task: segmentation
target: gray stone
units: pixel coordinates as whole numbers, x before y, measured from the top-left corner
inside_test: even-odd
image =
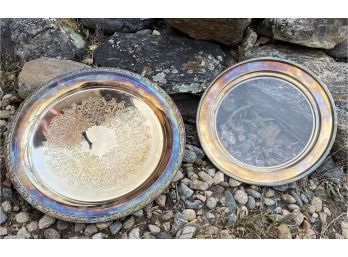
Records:
[[[3,236],[7,234],[8,233],[7,228],[3,227],[0,227],[0,236]]]
[[[185,200],[189,198],[193,195],[193,190],[191,189],[183,183],[181,183],[178,188],[178,193],[179,195],[182,200]]]
[[[24,223],[28,222],[30,218],[28,213],[26,212],[21,212],[17,214],[16,213],[15,218],[17,223]]]
[[[232,178],[229,178],[229,186],[233,188],[236,187],[240,186],[240,185],[243,183]]]
[[[259,27],[258,30],[261,34],[265,34],[267,36],[271,36],[275,39],[314,48],[320,48],[329,49],[333,48],[347,37],[347,19],[343,18],[339,19],[325,18],[272,18],[268,19],[265,19]]]
[[[2,199],[8,200],[12,200],[12,194],[13,196],[12,192],[12,189],[8,187],[3,187],[2,190]]]
[[[216,172],[216,173],[213,179],[213,183],[216,185],[224,181],[224,174],[220,171]]]
[[[198,93],[203,91],[209,84],[221,71],[224,54],[218,45],[208,42],[192,40],[184,37],[175,37],[144,35],[128,33],[115,33],[108,41],[100,45],[94,53],[95,64],[99,66],[110,67],[115,67],[132,71],[142,75],[157,83],[170,94],[177,93]]]
[[[298,210],[294,210],[291,214],[291,220],[294,224],[296,226],[300,226],[302,223],[304,219],[304,215]]]
[[[188,222],[186,217],[185,216],[185,215],[180,212],[177,212],[175,215],[171,231],[171,234],[175,235],[184,225]]]
[[[308,198],[305,194],[301,193],[300,195],[301,199],[302,200],[304,204],[308,204],[309,202]]]
[[[169,25],[177,29],[195,39],[215,41],[216,42],[231,46],[236,46],[242,41],[244,32],[251,22],[251,19],[233,18],[221,18],[217,19],[211,18],[189,18],[176,18],[174,19],[165,19],[165,22]]]
[[[206,206],[210,209],[215,209],[217,204],[217,200],[213,197],[208,197],[210,198],[207,198],[206,202]]]
[[[31,235],[27,230],[25,226],[23,226],[23,227],[19,229],[17,233],[17,237],[23,239],[28,239],[32,236]]]
[[[234,194],[234,198],[239,204],[244,205],[246,204],[248,200],[248,196],[245,191],[241,190],[237,190]]]
[[[128,238],[131,239],[140,239],[140,230],[137,226],[136,228],[133,228],[129,233]]]
[[[347,59],[348,57],[348,39],[343,40],[340,44],[339,44],[334,47],[334,48],[327,51],[327,53],[331,56],[335,58],[343,58]]]
[[[237,207],[236,201],[235,200],[232,194],[229,190],[226,190],[224,193],[225,199],[225,203],[227,207],[228,208],[230,213],[232,213],[236,211]]]
[[[327,86],[335,102],[337,114],[338,114],[338,124],[336,139],[331,151],[333,153],[333,159],[341,164],[347,163],[348,139],[348,115],[347,117],[348,106],[347,102],[348,96],[348,89],[347,85],[348,77],[348,64],[343,62],[335,62],[333,58],[327,55],[324,51],[300,47],[295,47],[271,44],[260,47],[255,47],[247,51],[241,56],[241,60],[258,57],[275,57],[289,60],[302,65],[314,73]]]
[[[89,66],[76,62],[68,60],[61,60],[53,58],[48,58],[45,57],[37,59],[25,63],[18,77],[18,90],[19,96],[24,99],[30,95],[36,90],[40,88],[54,78],[61,75],[78,70],[89,68]]]
[[[146,29],[152,28],[157,20],[152,18],[145,19],[135,18],[83,18],[79,20],[84,26],[91,29],[96,30],[97,28],[106,33],[111,34],[118,32],[135,32]]]
[[[186,163],[194,163],[196,161],[197,157],[196,153],[190,150],[185,149],[187,150],[184,151],[183,162]]]
[[[74,232],[78,232],[82,233],[85,228],[86,228],[86,224],[80,223],[75,223],[74,228]]]
[[[2,65],[6,65],[6,63],[12,63],[17,61],[22,62],[42,57],[50,57],[62,59],[68,59],[72,60],[79,59],[84,51],[85,41],[81,35],[69,27],[70,25],[65,21],[61,19],[45,19],[35,18],[25,19],[0,19],[1,34],[1,55]]]
[[[203,205],[202,201],[198,200],[194,200],[190,201],[191,200],[186,200],[185,203],[186,208],[198,210],[203,208],[204,204]]]
[[[195,179],[190,181],[190,187],[191,189],[204,191],[208,189],[209,188],[209,184],[205,182],[201,181],[197,179]]]
[[[68,229],[69,225],[69,222],[62,220],[58,220],[57,223],[57,228],[60,232],[61,231]]]
[[[248,201],[246,205],[246,206],[249,210],[253,210],[256,206],[256,202],[254,198],[255,197],[249,196],[248,197]]]
[[[123,224],[124,229],[128,229],[132,227],[134,225],[135,221],[134,217],[132,216],[130,216]]]
[[[176,238],[183,239],[189,239],[193,238],[195,231],[196,233],[197,228],[193,226],[185,226],[184,228],[180,230],[176,236]]]
[[[93,238],[91,239],[103,239],[107,237],[107,235],[103,233],[99,232],[101,233],[97,233],[91,237]]]
[[[186,218],[189,222],[195,220],[196,218],[196,212],[192,209],[184,209],[182,213],[184,214]]]
[[[257,191],[253,189],[249,189],[251,188],[247,189],[247,193],[251,196],[255,198],[260,199],[261,198],[261,194]]]
[[[163,231],[164,232],[160,232],[157,236],[157,239],[171,239],[173,238],[171,234],[167,232]]]
[[[268,198],[264,198],[263,201],[266,206],[271,206],[275,204],[275,201],[272,199]]]
[[[88,224],[84,231],[84,235],[88,236],[88,237],[93,235],[98,232],[98,230],[95,224],[90,224],[89,226]]]
[[[323,178],[327,179],[332,182],[336,183],[340,183],[341,182],[344,176],[343,167],[344,166],[336,165],[332,157],[327,157],[324,163],[322,163],[318,169],[310,175],[310,178],[316,178],[320,179]]]
[[[296,190],[292,190],[291,189],[290,194],[295,200],[297,204],[301,207],[303,206],[303,203],[300,196],[294,191]]]
[[[111,233],[111,234],[115,235],[120,231],[122,227],[122,223],[118,221],[116,221],[112,223],[109,228]]]
[[[1,207],[3,211],[3,212],[8,213],[12,210],[12,206],[10,202],[11,201],[4,201],[1,205]]]
[[[197,158],[202,159],[205,157],[204,151],[200,148],[193,145],[187,144],[186,143],[186,147],[187,149],[192,151],[196,153],[197,157]],[[191,102],[190,102],[192,106],[192,97],[194,96],[191,96]]]
[[[149,225],[148,226],[148,227],[151,233],[155,235],[159,234],[161,230],[160,229],[158,226],[151,224]]]
[[[144,212],[143,209],[141,209],[137,211],[132,214],[136,217],[143,217],[144,216]]]
[[[38,227],[38,222],[34,221],[32,221],[26,225],[26,228],[28,232],[32,232],[38,230],[39,226]]]
[[[214,182],[213,178],[206,173],[207,172],[201,171],[198,174],[199,178],[205,182],[208,183],[209,186],[212,186]]]
[[[162,195],[159,196],[155,201],[158,206],[163,208],[164,207],[165,207],[166,200],[166,196],[162,194]]]
[[[44,215],[39,221],[39,229],[43,229],[47,228],[53,224],[56,220],[56,219],[50,216],[46,215]]]
[[[56,230],[51,228],[47,229],[44,232],[44,238],[49,239],[60,239],[61,237],[60,233]]]
[[[7,216],[0,208],[0,225],[6,222],[7,218]]]
[[[287,194],[283,194],[281,197],[284,202],[289,204],[293,204],[297,202],[296,201],[291,195]]]

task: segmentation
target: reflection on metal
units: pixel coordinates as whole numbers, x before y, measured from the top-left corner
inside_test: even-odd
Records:
[[[96,69],[75,72],[56,79],[27,99],[15,117],[7,141],[7,164],[13,183],[24,198],[36,208],[60,219],[78,222],[98,222],[118,218],[140,209],[153,200],[168,186],[180,165],[182,158],[185,136],[183,122],[176,106],[165,92],[149,81],[129,72],[113,69]]]
[[[270,58],[259,58],[240,63],[228,69],[218,76],[206,91],[201,100],[197,116],[197,129],[202,146],[210,160],[220,169],[228,175],[246,183],[264,185],[276,185],[288,183],[297,180],[315,170],[329,153],[336,134],[336,113],[334,103],[330,94],[322,82],[302,66],[282,60]]]

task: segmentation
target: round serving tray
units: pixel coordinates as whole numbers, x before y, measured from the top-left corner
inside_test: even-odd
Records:
[[[329,92],[325,86],[316,76],[300,65],[279,59],[269,58],[258,58],[239,63],[226,70],[215,79],[205,92],[200,103],[197,116],[197,127],[199,139],[206,154],[215,165],[229,176],[246,183],[270,186],[284,184],[300,179],[316,169],[328,154],[335,139],[337,122],[334,102]]]
[[[181,163],[185,141],[185,135],[183,123],[180,113],[171,98],[160,88],[148,80],[130,72],[116,69],[87,69],[64,75],[52,81],[37,91],[22,104],[12,123],[7,140],[6,163],[13,183],[21,195],[33,206],[43,212],[60,219],[77,222],[101,222],[122,217],[138,210],[157,198],[170,183]]]

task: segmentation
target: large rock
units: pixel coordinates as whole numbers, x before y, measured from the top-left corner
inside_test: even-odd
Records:
[[[83,18],[79,20],[84,26],[90,28],[94,30],[98,28],[104,32],[109,34],[113,34],[115,32],[134,32],[145,29],[152,28],[157,19],[151,19],[129,18]]]
[[[214,41],[225,45],[232,46],[236,46],[242,41],[244,32],[251,22],[251,19],[243,18],[229,18],[219,19],[211,18],[205,19],[199,18],[191,19],[183,18],[177,19],[165,19],[165,22],[169,25],[177,29],[195,39],[204,40]]]
[[[348,38],[342,42],[334,47],[334,48],[327,51],[328,54],[333,57],[338,58],[343,58],[347,59],[348,57]],[[347,35],[348,37],[348,33],[347,31]]]
[[[1,60],[2,66],[18,61],[23,62],[42,57],[52,57],[62,59],[69,59],[73,60],[79,58],[83,52],[85,41],[81,35],[75,32],[67,22],[59,19],[39,19],[35,18],[25,19],[0,19],[0,23],[1,31],[0,35],[1,47]]]
[[[173,37],[127,33],[115,33],[108,41],[98,47],[94,53],[94,61],[98,66],[113,67],[129,70],[142,75],[156,82],[169,93],[179,93],[186,92],[195,93],[202,92],[207,86],[221,71],[224,54],[218,45],[209,42],[201,41],[197,41],[183,37]]]
[[[348,64],[343,62],[335,62],[333,58],[327,55],[324,51],[300,47],[294,47],[279,45],[268,45],[261,47],[256,47],[248,50],[241,56],[241,60],[258,57],[274,57],[287,59],[302,65],[306,67],[321,79],[326,84],[334,99],[338,116],[338,129],[336,139],[332,150],[333,158],[337,161],[344,163],[347,163],[348,137],[348,120],[347,115],[348,107],[347,103],[348,93],[347,83],[348,79]]]
[[[271,36],[275,39],[314,48],[320,48],[329,49],[333,48],[347,37],[347,19],[339,19],[321,18],[317,19],[309,18],[271,18],[267,19],[264,19],[262,23],[258,26],[258,32],[267,36]]]
[[[76,62],[69,60],[63,60],[52,58],[48,58],[45,57],[37,59],[25,63],[18,77],[18,93],[20,97],[25,98],[31,94],[37,89],[43,86],[52,79],[65,73],[70,72],[81,69],[89,68],[89,66]]]

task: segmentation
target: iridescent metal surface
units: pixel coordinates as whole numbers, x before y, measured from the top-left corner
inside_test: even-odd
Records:
[[[6,163],[14,185],[22,196],[37,209],[57,218],[77,222],[99,222],[115,219],[136,211],[155,199],[170,183],[181,163],[185,141],[184,127],[179,111],[168,95],[160,88],[151,82],[133,73],[115,69],[93,69],[80,71],[65,75],[52,81],[28,98],[18,111],[13,121],[7,141]]]
[[[283,60],[271,58],[257,58],[240,63],[228,69],[218,76],[205,92],[201,100],[197,116],[197,130],[203,148],[210,160],[220,169],[228,175],[246,183],[262,185],[278,185],[288,183],[300,179],[316,169],[328,154],[335,139],[337,123],[335,105],[329,92],[320,80],[302,66]]]

